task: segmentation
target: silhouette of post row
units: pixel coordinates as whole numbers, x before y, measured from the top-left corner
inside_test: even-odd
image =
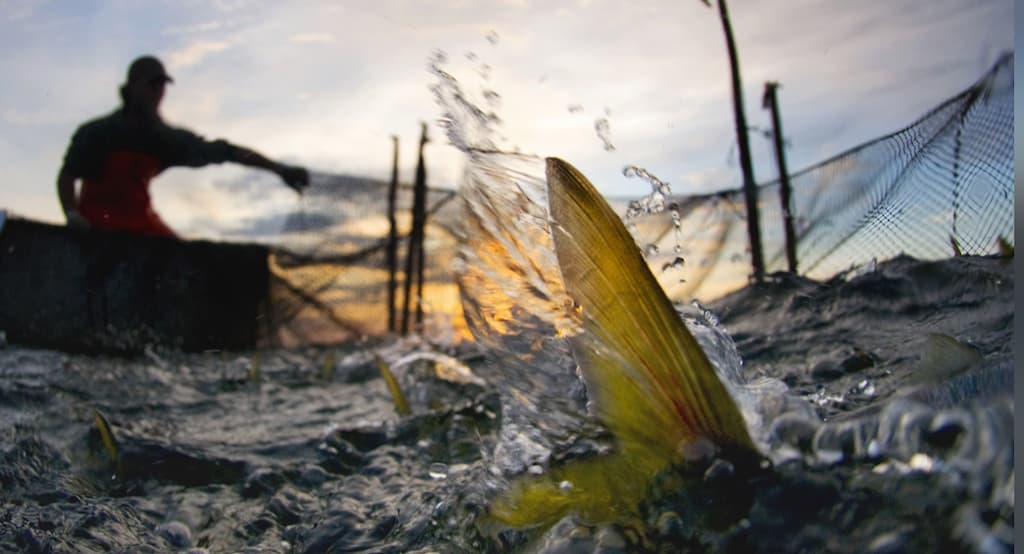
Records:
[[[394,158],[391,184],[389,188],[388,215],[390,226],[388,248],[389,281],[388,300],[388,331],[393,332],[400,330],[401,335],[407,335],[410,329],[410,313],[414,296],[416,302],[414,315],[417,328],[422,325],[424,316],[422,299],[425,262],[424,244],[427,213],[427,192],[424,147],[428,140],[426,123],[422,123],[415,179],[413,190],[412,223],[408,238],[404,271],[403,300],[400,324],[396,321],[397,255],[398,236],[396,220],[396,191],[398,187],[398,138],[393,136],[394,150]]]

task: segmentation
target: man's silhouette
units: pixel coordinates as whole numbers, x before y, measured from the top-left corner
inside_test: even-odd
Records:
[[[73,136],[57,179],[58,194],[69,226],[130,231],[153,235],[176,236],[152,208],[149,190],[151,179],[168,167],[179,166],[196,167],[229,161],[268,170],[278,174],[287,185],[299,192],[308,184],[308,173],[305,169],[275,162],[250,149],[219,140],[208,141],[188,130],[169,126],[160,117],[159,108],[167,82],[173,82],[157,57],[143,56],[133,61],[128,70],[126,81],[120,89],[122,106],[110,114],[83,124]],[[81,179],[81,189],[76,198],[75,183]]]

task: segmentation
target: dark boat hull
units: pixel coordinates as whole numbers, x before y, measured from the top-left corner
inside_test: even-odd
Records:
[[[20,219],[8,219],[0,231],[0,329],[11,343],[72,351],[138,351],[153,343],[192,351],[253,348],[266,335],[269,292],[268,248],[262,246],[179,240],[115,232],[83,231]]]

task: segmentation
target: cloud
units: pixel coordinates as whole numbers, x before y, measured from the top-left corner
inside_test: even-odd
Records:
[[[62,111],[58,112],[51,109],[41,108],[36,110],[26,110],[22,109],[18,110],[6,109],[0,111],[0,120],[12,126],[43,126],[64,123],[70,115]]]
[[[223,41],[198,40],[190,43],[165,55],[165,58],[169,67],[173,71],[182,69],[198,64],[211,55],[226,50],[232,46],[231,42]]]
[[[0,0],[0,12],[5,14],[4,18],[8,21],[18,21],[30,18],[35,12],[44,2],[43,0]]]
[[[173,26],[163,30],[161,34],[167,36],[173,36],[194,34],[207,33],[223,29],[225,26],[224,22],[219,20],[215,20],[189,25]]]
[[[214,0],[213,5],[220,11],[228,13],[240,11],[246,11],[254,9],[261,3],[259,0]]]
[[[292,35],[289,39],[292,43],[309,44],[314,44],[318,43],[323,44],[327,44],[336,42],[336,38],[333,33],[321,32],[308,32]]]

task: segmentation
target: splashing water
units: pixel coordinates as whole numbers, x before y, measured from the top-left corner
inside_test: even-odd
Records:
[[[500,126],[501,117],[470,102],[458,80],[444,69],[445,56],[435,55],[430,68],[439,81],[432,89],[445,115],[444,124],[452,144],[468,155],[461,188],[464,214],[455,232],[459,239],[457,274],[466,319],[475,337],[495,363],[495,375],[508,393],[503,399],[503,410],[516,429],[534,429],[540,432],[529,441],[551,451],[566,447],[581,436],[593,437],[598,430],[587,414],[585,386],[576,372],[567,338],[578,332],[572,301],[565,292],[552,242],[543,164],[541,158],[501,152],[492,138]],[[748,387],[742,376],[741,362],[734,343],[709,310],[701,308],[692,314],[684,305],[680,314],[739,403],[755,437],[765,445],[762,423],[782,408],[791,409],[796,400],[786,398],[787,388],[780,382],[759,381]],[[641,178],[651,184],[651,192],[632,206],[627,218],[664,212],[671,187],[643,168],[627,166],[625,176]],[[532,457],[497,461],[501,467],[521,469],[537,462],[537,449],[511,448],[500,452],[504,455]],[[678,268],[685,262],[678,254],[669,266]],[[648,245],[647,256],[658,255],[657,245]]]
[[[502,384],[503,427],[501,445],[495,453],[495,465],[502,472],[517,472],[548,459],[555,445],[575,440],[580,432],[595,434],[597,428],[583,419],[583,388],[575,373],[566,337],[572,332],[571,305],[562,285],[549,229],[543,162],[539,157],[501,151],[494,137],[499,132],[501,116],[481,108],[465,92],[460,82],[444,69],[446,57],[439,53],[431,59],[431,71],[439,81],[431,88],[444,114],[442,121],[452,145],[468,155],[460,193],[463,215],[454,234],[459,238],[455,271],[461,294],[465,317],[476,339],[493,362],[488,379]]]
[[[602,143],[604,150],[608,152],[614,151],[615,147],[611,140],[611,134],[610,123],[607,117],[602,117],[595,120],[594,125],[595,132]]]
[[[464,152],[481,151],[497,151],[497,146],[494,138],[502,122],[495,111],[481,108],[463,92],[456,79],[442,68],[448,61],[448,55],[439,49],[429,59],[428,66],[431,73],[438,81],[429,87],[436,102],[443,110],[438,122],[445,131],[449,142],[454,146]]]
[[[585,386],[577,375],[567,338],[578,331],[572,317],[573,304],[565,293],[551,239],[542,158],[501,151],[495,138],[502,124],[494,103],[471,101],[453,76],[444,70],[444,55],[433,57],[430,69],[438,80],[432,89],[444,114],[442,121],[452,144],[468,155],[462,186],[463,218],[456,232],[460,240],[457,274],[467,321],[492,363],[482,376],[501,385],[503,414],[506,418],[492,460],[496,476],[541,471],[562,452],[606,452],[608,439],[587,413]],[[812,466],[827,466],[847,459],[870,462],[877,472],[944,472],[967,475],[972,495],[1000,509],[1013,505],[1013,470],[1006,458],[1013,404],[1001,401],[990,407],[959,408],[958,416],[909,402],[888,402],[880,381],[867,375],[841,391],[825,385],[797,394],[781,379],[746,375],[735,341],[711,310],[699,305],[676,308],[739,406],[756,444],[778,464],[797,458]],[[669,260],[659,266],[663,272],[677,270],[686,263],[679,240],[683,206],[671,201],[671,186],[640,166],[627,166],[622,175],[648,182],[650,193],[628,204],[624,221],[632,232],[646,217],[670,211],[675,240]],[[876,413],[823,422],[819,414],[834,411],[852,401],[882,406]],[[926,442],[940,440],[945,428],[959,429],[960,441],[943,450]],[[650,257],[662,255],[657,243],[638,247]]]
[[[658,177],[643,168],[634,165],[630,165],[623,168],[622,175],[628,178],[639,178],[649,183],[651,187],[651,192],[639,199],[632,201],[626,214],[626,220],[634,219],[642,215],[650,215],[664,212],[666,205],[666,200],[671,194],[671,187],[669,183],[661,181]]]
[[[430,70],[439,81],[431,88],[444,114],[442,122],[452,144],[468,155],[461,188],[464,215],[456,232],[459,242],[457,274],[465,315],[473,334],[501,370],[496,376],[510,392],[502,402],[512,421],[541,430],[539,441],[547,447],[595,430],[585,411],[586,389],[577,374],[567,338],[579,331],[574,321],[573,304],[564,289],[552,243],[542,158],[499,151],[492,137],[499,131],[501,116],[472,102],[457,79],[443,68],[448,58],[440,52],[431,59]],[[680,314],[737,400],[758,442],[766,445],[762,423],[783,410],[810,411],[790,396],[783,382],[762,380],[747,385],[742,375],[742,362],[731,338],[708,309],[679,306]],[[678,206],[665,202],[671,194],[671,186],[640,166],[627,166],[622,175],[647,181],[651,188],[649,194],[631,203],[625,221],[671,209],[677,231],[679,223]],[[679,268],[685,263],[676,244],[673,259],[664,269]],[[649,258],[659,254],[658,247],[652,243],[644,251]],[[524,463],[508,463],[521,468]]]

